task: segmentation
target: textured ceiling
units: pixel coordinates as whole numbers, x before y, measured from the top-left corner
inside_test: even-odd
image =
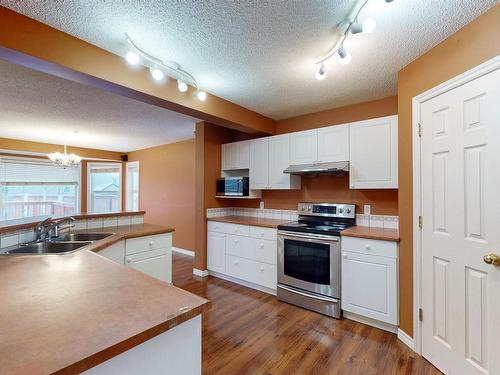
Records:
[[[67,140],[69,145],[114,151],[126,152],[162,144],[170,143],[193,137],[194,127],[197,119],[131,99],[25,68],[0,60],[0,137],[59,144]],[[72,134],[76,130],[78,134]]]
[[[353,57],[352,62],[345,66],[332,61],[327,78],[321,82],[314,79],[314,61],[332,45],[333,28],[348,12],[355,0],[235,1],[158,0],[154,1],[116,0],[98,1],[76,0],[45,1],[25,0],[0,0],[3,5],[117,54],[124,55],[126,48],[123,33],[127,31],[141,48],[160,58],[175,60],[195,76],[201,86],[209,92],[275,119],[279,119],[396,94],[397,71],[494,5],[499,0],[395,0],[388,5],[382,0],[370,0],[360,18],[374,15],[378,23],[374,34],[350,36],[346,44]]]

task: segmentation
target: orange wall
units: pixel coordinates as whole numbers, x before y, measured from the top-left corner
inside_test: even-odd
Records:
[[[136,151],[128,153],[129,161],[140,161],[140,185],[139,190],[140,194],[139,205],[140,209],[146,211],[145,222],[174,227],[173,246],[194,251],[195,243],[194,223],[195,219],[195,139],[184,141]]]
[[[13,54],[8,51],[0,51],[1,58],[38,70],[122,94],[152,104],[225,126],[251,132],[275,133],[275,122],[269,118],[213,95],[208,95],[206,102],[198,101],[192,94],[192,88],[186,93],[179,93],[175,80],[168,80],[163,85],[158,85],[151,79],[148,69],[132,70],[121,57],[35,20],[0,6],[0,46],[41,60],[27,58]]]
[[[419,94],[500,54],[500,5],[497,5],[413,62],[400,71],[398,77],[399,140],[399,197],[400,231],[401,240],[400,249],[400,328],[412,337],[413,331],[413,297],[412,290],[413,276],[412,272],[413,262],[412,202],[413,198],[412,191],[413,178],[412,169],[412,98]]]

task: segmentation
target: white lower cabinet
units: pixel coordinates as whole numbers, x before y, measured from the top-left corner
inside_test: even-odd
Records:
[[[169,233],[156,235],[140,237],[132,239],[125,240],[125,262],[128,267],[133,268],[158,279],[170,283],[172,282],[172,235]]]
[[[207,261],[209,271],[220,277],[228,276],[231,281],[237,282],[241,281],[242,284],[272,293],[276,292],[277,276],[276,260],[277,256],[277,230],[272,228],[265,228],[213,222],[209,221],[207,237]]]
[[[120,241],[98,252],[98,254],[115,262],[123,265],[125,261],[125,241]]]
[[[392,242],[358,238],[342,237],[342,263],[341,302],[343,311],[353,313],[360,317],[364,317],[394,326],[398,326],[398,273],[397,242]]]

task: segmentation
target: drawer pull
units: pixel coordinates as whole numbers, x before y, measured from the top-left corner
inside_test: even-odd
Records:
[[[367,244],[365,246],[366,251],[367,250],[371,250],[371,246]]]
[[[260,244],[260,248],[264,248],[264,244]]]
[[[264,267],[261,266],[260,269],[261,273],[262,272],[265,270]]]
[[[342,257],[346,259],[348,258],[348,257],[347,253],[342,253]]]
[[[127,257],[126,261],[128,262],[126,263],[131,263],[132,262],[132,258],[131,257]]]
[[[235,265],[239,264],[239,262],[235,260],[234,263]]]
[[[234,242],[236,245],[239,241],[238,240],[234,240]]]
[[[154,241],[149,241],[149,243],[148,243],[150,247],[154,245]]]

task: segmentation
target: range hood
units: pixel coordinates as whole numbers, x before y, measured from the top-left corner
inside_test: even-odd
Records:
[[[336,162],[318,163],[310,164],[292,165],[287,168],[282,172],[285,173],[295,175],[309,175],[328,174],[332,174],[343,175],[349,171],[349,161],[342,161],[340,162]]]

